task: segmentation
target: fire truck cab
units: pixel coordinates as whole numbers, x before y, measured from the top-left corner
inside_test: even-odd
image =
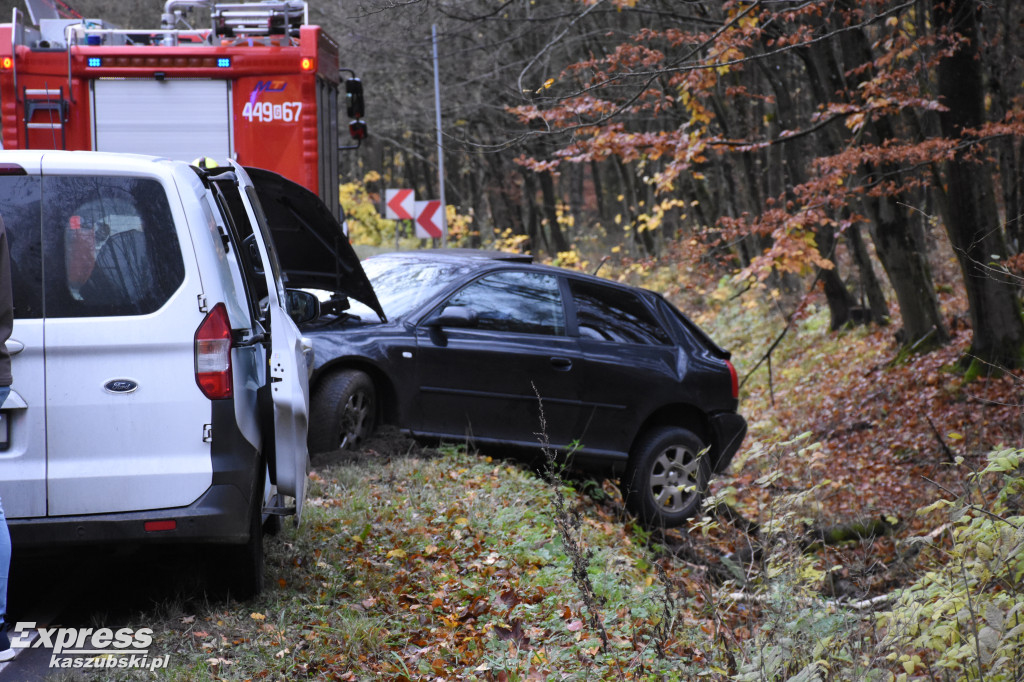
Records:
[[[340,65],[338,44],[318,26],[309,25],[307,3],[299,0],[223,3],[206,0],[168,0],[158,30],[119,29],[102,20],[62,15],[52,0],[27,0],[31,26],[22,11],[14,9],[10,23],[0,25],[0,137],[6,149],[62,149],[141,153],[188,161],[201,157],[232,158],[241,165],[270,169],[317,193],[336,216],[340,216],[338,189],[339,149],[354,148],[366,134],[361,83]],[[339,92],[345,93],[352,144],[339,146]],[[186,22],[193,9],[210,13],[210,28],[192,29]]]

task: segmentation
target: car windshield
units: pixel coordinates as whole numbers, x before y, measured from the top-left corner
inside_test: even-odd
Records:
[[[468,264],[448,261],[427,261],[396,257],[378,256],[362,262],[362,266],[370,281],[387,318],[391,320],[400,319],[415,309],[422,303],[471,270]],[[348,312],[368,321],[377,319],[377,315],[365,305],[353,300]]]

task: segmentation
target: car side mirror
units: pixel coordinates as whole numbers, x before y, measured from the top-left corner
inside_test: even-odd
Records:
[[[289,315],[296,324],[302,324],[316,319],[320,316],[321,312],[319,299],[313,294],[308,291],[288,289],[286,292],[286,301],[287,311]]]
[[[470,308],[463,306],[448,306],[442,310],[439,314],[429,319],[427,325],[436,328],[450,327],[461,328],[472,328],[477,326],[478,322],[478,316],[476,312]]]
[[[323,316],[327,315],[340,316],[351,307],[349,299],[344,296],[333,296],[326,301],[320,302],[320,315]]]

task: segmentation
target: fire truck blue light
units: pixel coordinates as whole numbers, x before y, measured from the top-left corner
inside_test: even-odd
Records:
[[[231,66],[231,62],[230,58],[218,58],[217,63],[218,68],[228,68]]]
[[[101,67],[101,57],[89,57],[87,61],[88,67]]]

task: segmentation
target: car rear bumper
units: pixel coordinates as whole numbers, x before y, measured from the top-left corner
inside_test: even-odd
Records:
[[[229,544],[246,542],[249,534],[249,502],[237,487],[229,484],[213,486],[191,506],[181,508],[124,513],[8,520],[12,543],[16,550],[95,545],[104,544],[197,543],[212,542]]]
[[[233,399],[212,401],[212,422],[214,437],[211,446],[212,482],[206,492],[186,507],[82,515],[7,519],[13,544],[16,550],[32,548],[41,549],[107,544],[196,543],[238,544],[246,542],[249,536],[251,501],[266,470],[259,453],[238,429]]]
[[[713,415],[710,418],[719,455],[714,467],[714,473],[721,473],[727,469],[740,446],[747,432],[747,423],[744,417],[734,412],[726,412]]]

